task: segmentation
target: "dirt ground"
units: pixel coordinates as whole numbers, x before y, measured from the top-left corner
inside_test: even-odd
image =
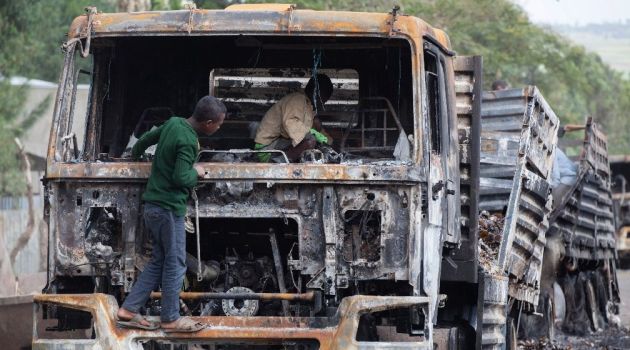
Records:
[[[536,342],[530,342],[521,346],[522,349],[582,350],[593,349],[615,350],[620,349],[630,349],[630,270],[618,270],[618,277],[621,297],[620,314],[621,327],[617,328],[609,328],[603,331],[580,337],[562,334],[559,330],[556,330],[556,338],[552,343],[543,339]]]
[[[622,303],[620,311],[620,316],[622,325],[630,328],[630,270],[618,270],[618,279],[620,286],[621,297]]]

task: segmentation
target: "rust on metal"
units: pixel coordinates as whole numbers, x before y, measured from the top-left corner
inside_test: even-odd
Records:
[[[293,9],[292,5],[276,4],[245,4],[231,7],[226,10],[194,10],[194,16],[189,16],[191,12],[187,10],[162,12],[112,13],[100,13],[94,16],[93,29],[93,37],[120,35],[139,35],[182,34],[189,35],[188,29],[191,35],[214,32],[219,33],[242,32],[244,28],[253,33],[258,32],[280,33],[289,31],[303,34],[314,33],[312,34],[364,35],[371,33],[389,37],[392,15],[387,13],[364,13],[337,11],[316,11]],[[445,47],[450,49],[450,42],[445,32],[434,28],[416,17],[397,15],[396,20],[396,30],[393,34],[399,37],[405,37],[414,42],[421,48],[421,37],[428,35]],[[87,16],[80,16],[73,21],[68,34],[69,39],[82,36],[87,26]],[[190,18],[190,29],[187,26]],[[286,15],[290,12],[291,16]]]
[[[448,36],[417,18],[400,14],[297,10],[292,5],[244,4],[221,11],[196,10],[83,15],[72,22],[51,135],[45,180],[51,249],[48,294],[36,296],[36,302],[90,312],[98,338],[89,341],[101,348],[135,348],[138,342],[171,341],[190,342],[316,340],[320,349],[349,349],[387,346],[386,341],[365,343],[357,340],[358,319],[363,314],[401,308],[409,313],[388,313],[380,323],[392,333],[411,338],[396,348],[432,348],[432,329],[438,303],[441,228],[425,235],[427,167],[427,152],[422,146],[427,134],[423,121],[422,56],[426,39],[450,51]],[[280,84],[296,77],[308,78],[309,62],[314,46],[311,39],[321,42],[321,50],[374,52],[382,62],[383,74],[399,71],[398,94],[407,96],[401,104],[390,91],[360,95],[358,68],[326,67],[340,72],[334,78],[337,106],[328,123],[337,123],[336,130],[361,130],[361,138],[352,134],[347,159],[326,163],[309,162],[285,164],[259,163],[243,156],[237,160],[218,160],[213,153],[197,164],[207,170],[198,187],[199,207],[188,206],[187,216],[202,220],[197,233],[202,241],[192,265],[198,273],[217,262],[220,282],[209,289],[207,284],[192,282],[180,296],[199,305],[194,318],[210,326],[199,333],[182,335],[115,328],[116,298],[102,294],[66,294],[72,284],[72,293],[117,290],[121,302],[151,254],[150,235],[143,227],[141,195],[151,171],[151,163],[127,159],[125,141],[134,121],[133,108],[122,107],[128,97],[119,84],[129,79],[123,71],[135,49],[173,40],[186,47],[193,36],[230,41],[230,47],[249,50],[291,51],[306,55],[303,63],[288,61],[288,67],[263,67],[248,63],[211,63],[212,71],[199,77],[199,91],[206,93],[205,79],[209,76],[209,94],[242,107],[233,122],[244,135],[254,119],[250,115],[252,100],[274,103],[279,92],[285,94],[303,85]],[[86,120],[83,152],[63,141],[71,136],[77,52],[89,36],[94,60],[91,104]],[[268,315],[280,315],[279,302],[269,304],[247,317],[215,309],[214,299],[284,301],[283,317]],[[277,231],[279,264],[270,259],[268,235]],[[222,152],[219,156],[234,156],[239,146],[203,144]],[[363,82],[387,91],[394,83],[372,77]],[[435,176],[448,175],[437,157],[430,165]],[[52,340],[34,338],[34,348],[55,348]],[[431,224],[441,221],[442,213],[435,205],[430,211]],[[49,318],[63,320],[64,308],[52,308]],[[457,193],[459,176],[443,191]],[[394,155],[399,144],[409,150],[404,158]],[[227,290],[236,285],[240,294],[205,292]],[[363,135],[378,129],[378,143]],[[356,126],[342,117],[360,115]],[[398,333],[397,324],[410,323],[410,329]],[[258,103],[256,111],[265,111],[271,106]],[[379,98],[382,103],[366,104],[363,100]],[[214,85],[221,69],[229,72]],[[454,157],[447,161],[457,167]],[[447,103],[454,104],[454,93]]]
[[[180,292],[179,297],[184,300],[207,299],[226,299],[257,300],[266,301],[277,300],[310,302],[314,300],[315,296],[314,292],[301,293],[223,293],[201,292]],[[150,296],[153,299],[161,299],[163,293],[159,292],[152,292]]]
[[[427,297],[353,296],[344,298],[335,317],[227,317],[220,316],[202,317],[191,317],[196,321],[206,324],[207,328],[195,333],[165,333],[161,330],[151,331],[117,328],[115,323],[118,306],[113,296],[97,293],[91,294],[45,295],[34,295],[34,301],[39,304],[55,305],[90,312],[92,315],[97,338],[87,342],[108,349],[124,349],[135,348],[139,341],[159,340],[164,341],[179,341],[183,340],[199,342],[208,341],[260,341],[274,339],[317,340],[320,350],[336,349],[340,350],[379,346],[379,342],[365,343],[357,341],[356,337],[360,316],[366,313],[383,311],[389,309],[423,305],[429,302]],[[398,349],[432,349],[433,345],[423,340],[419,340],[415,342],[396,343]],[[42,348],[55,344],[56,340],[40,339],[35,333],[33,341],[34,348]],[[71,339],[63,339],[64,344],[71,345],[75,341]],[[84,345],[86,340],[80,340]]]
[[[289,11],[295,9],[296,5],[294,4],[283,4],[265,3],[260,4],[237,4],[231,5],[225,8],[226,11],[274,11],[272,12]]]
[[[284,181],[294,182],[305,181],[335,181],[369,183],[389,182],[410,183],[421,182],[421,177],[418,169],[398,164],[370,165],[323,164],[307,164],[303,163],[281,164],[250,163],[226,164],[219,164],[215,163],[206,165],[200,164],[207,169],[206,175],[202,181],[233,180]],[[147,179],[150,173],[151,163],[125,162],[117,163],[56,163],[49,167],[47,174],[47,179],[106,179],[110,180],[121,179]]]

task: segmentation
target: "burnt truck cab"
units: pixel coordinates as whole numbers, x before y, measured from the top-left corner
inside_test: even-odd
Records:
[[[246,348],[342,349],[363,348],[433,348],[437,310],[444,298],[440,296],[441,267],[462,267],[450,280],[477,282],[476,249],[461,245],[471,233],[477,211],[460,191],[471,191],[470,157],[475,157],[471,132],[472,87],[480,88],[480,80],[455,83],[457,63],[445,33],[414,17],[400,14],[396,8],[390,13],[362,13],[298,10],[290,5],[233,5],[222,11],[191,9],[182,11],[104,14],[92,9],[72,23],[64,49],[65,59],[54,111],[45,178],[47,220],[49,227],[48,283],[43,294],[36,296],[36,310],[48,331],[36,325],[33,343],[35,349],[53,348],[62,342],[66,348],[157,348],[171,344],[213,344],[215,349]],[[115,328],[115,311],[150,256],[149,238],[143,227],[141,198],[151,167],[149,153],[144,161],[132,161],[127,154],[136,137],[172,116],[189,117],[198,98],[210,94],[222,99],[229,109],[222,129],[210,137],[200,137],[199,163],[207,170],[188,206],[191,233],[187,233],[188,271],[182,296],[182,311],[210,325],[203,331],[186,335]],[[331,100],[317,114],[333,145],[304,154],[300,162],[258,163],[251,134],[267,109],[285,94],[303,88],[308,78],[318,72],[330,75],[335,89]],[[76,84],[84,75],[91,81],[87,116],[74,115]],[[156,292],[144,313],[159,316],[159,296]],[[203,275],[210,264],[220,270],[218,276]],[[445,265],[443,251],[452,251]]]

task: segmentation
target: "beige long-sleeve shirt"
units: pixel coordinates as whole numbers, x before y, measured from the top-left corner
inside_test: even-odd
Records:
[[[295,92],[284,97],[280,100],[267,111],[260,124],[257,130],[255,141],[258,144],[267,145],[271,143],[279,137],[290,139],[294,147],[301,142],[312,127],[315,114],[311,102],[303,92]]]

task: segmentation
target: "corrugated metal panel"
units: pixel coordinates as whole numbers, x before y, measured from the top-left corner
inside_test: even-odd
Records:
[[[41,254],[40,247],[40,243],[42,236],[46,237],[45,232],[45,226],[43,220],[43,196],[34,196],[34,220],[33,232],[26,247],[17,255],[16,260],[13,266],[14,271],[17,276],[39,272],[41,263],[45,261],[46,257]],[[10,208],[8,209],[0,209],[0,234],[5,235],[5,240],[7,245],[6,250],[9,254],[15,246],[20,236],[26,228],[28,219],[28,202],[26,197],[3,197],[1,201],[3,208]]]
[[[255,107],[262,107],[261,111],[256,108],[255,112],[265,113],[269,107],[287,94],[298,91],[303,91],[312,73],[309,69],[243,68],[241,69],[215,69],[210,73],[209,82],[209,90],[211,94],[222,99],[230,109],[236,102],[246,102]],[[325,105],[327,110],[343,109],[343,106],[350,104],[355,106],[359,101],[359,81],[357,72],[349,69],[319,69],[318,73],[325,74],[330,77],[334,87],[332,95]]]
[[[442,279],[449,281],[464,281],[473,283],[477,281],[478,252],[477,247],[478,231],[477,218],[479,194],[479,151],[480,117],[482,86],[482,58],[478,56],[461,56],[454,59],[456,103],[456,107],[458,126],[460,181],[460,223],[461,241],[458,247],[454,248],[450,257],[455,266],[450,263],[442,263]]]
[[[312,74],[312,70],[306,69],[274,68],[238,68],[228,69],[218,68],[211,71],[209,77],[209,90],[210,94],[221,99],[226,105],[230,118],[224,122],[220,138],[229,140],[229,148],[249,148],[254,134],[243,133],[244,128],[254,132],[265,114],[278,100],[291,93],[304,90]],[[359,109],[359,76],[355,70],[347,69],[319,69],[318,73],[325,74],[330,78],[333,85],[333,94],[324,106],[326,112],[318,116],[324,128],[348,128],[349,121],[354,121],[352,127],[356,126],[359,119],[355,114]],[[391,142],[395,143],[394,135],[398,136],[397,132],[390,135]],[[368,109],[368,104],[364,103],[363,109]],[[376,113],[371,113],[370,117],[376,117]],[[391,126],[396,126],[392,121]],[[371,136],[377,135],[372,132]]]
[[[610,168],[607,151],[607,138],[590,117],[587,123],[583,148],[579,166],[577,182],[554,209],[550,221],[551,225],[550,234],[562,234],[567,248],[566,253],[568,257],[587,260],[616,259],[614,224],[611,189]]]
[[[482,340],[482,349],[489,350],[495,350],[504,349],[505,345],[506,323],[506,312],[508,297],[508,285],[509,281],[507,277],[487,274],[483,274],[483,288],[484,296],[483,303]]]
[[[531,86],[523,89],[485,92],[482,108],[481,158],[480,209],[492,211],[505,211],[506,218],[497,263],[507,272],[510,279],[509,295],[515,299],[525,301],[535,306],[538,302],[540,276],[551,202],[549,182],[557,140],[558,118],[535,87]]]
[[[26,209],[28,206],[28,202],[27,198],[23,196],[15,197],[8,196],[0,197],[0,210],[13,210]]]

